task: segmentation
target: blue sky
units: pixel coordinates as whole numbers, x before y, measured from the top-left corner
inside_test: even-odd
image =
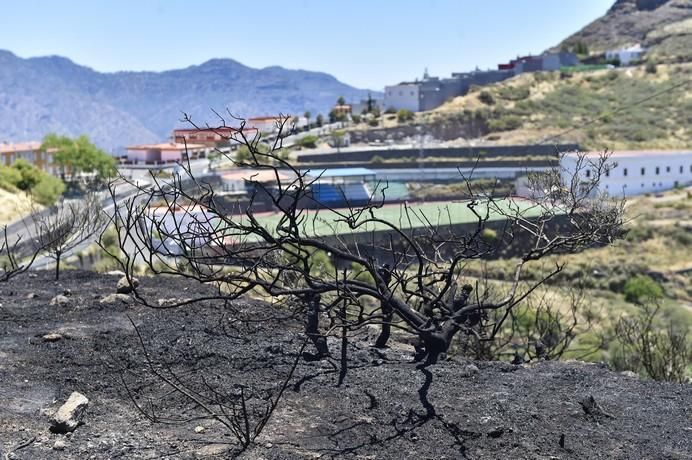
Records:
[[[225,0],[1,0],[0,49],[7,49],[22,57],[58,54],[100,71],[135,70],[164,70],[198,64],[211,58],[230,57],[252,67],[263,67],[272,65],[328,72],[347,83],[359,87],[380,90],[387,84],[421,76],[426,66],[432,75],[447,76],[452,72],[491,67],[518,54],[540,53],[606,12],[614,0],[255,0],[245,1]]]

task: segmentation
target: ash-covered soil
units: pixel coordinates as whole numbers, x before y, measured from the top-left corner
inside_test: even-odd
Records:
[[[643,381],[593,364],[548,362],[519,366],[452,359],[421,370],[411,361],[411,350],[402,344],[382,352],[370,348],[364,337],[353,337],[348,346],[349,370],[339,386],[340,339],[329,339],[334,358],[320,361],[298,360],[296,371],[265,430],[248,450],[239,453],[235,439],[223,424],[203,418],[204,412],[152,373],[156,372],[200,401],[237,404],[240,393],[274,397],[304,343],[301,321],[285,318],[287,313],[262,304],[238,302],[232,305],[214,301],[192,307],[158,310],[121,302],[102,304],[100,299],[115,292],[117,277],[66,271],[58,284],[46,273],[19,277],[0,287],[0,459],[156,459],[218,458],[277,459],[330,458],[389,459],[409,458],[426,459],[692,459],[692,386]],[[50,414],[75,390],[91,400],[83,423],[70,436],[50,433]],[[187,298],[206,293],[204,288],[175,278],[142,278],[141,292],[154,299]],[[579,402],[592,395],[600,408],[587,415]],[[69,289],[68,305],[48,305],[52,297]],[[266,401],[257,398],[248,400],[250,411],[266,407]],[[60,333],[64,338],[51,343],[42,339],[48,333]],[[138,327],[145,349],[129,319]],[[155,424],[136,407],[158,420]]]

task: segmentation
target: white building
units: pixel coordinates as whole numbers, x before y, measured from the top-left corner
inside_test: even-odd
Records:
[[[613,196],[630,196],[648,193],[656,193],[682,186],[692,185],[692,150],[678,151],[666,151],[642,150],[640,151],[625,151],[615,152],[610,155],[608,162],[612,167],[600,178],[599,191]],[[574,152],[561,157],[561,168],[564,181],[568,184],[577,167],[578,153]],[[584,182],[594,178],[594,167],[588,167],[589,163],[594,166],[598,164],[601,153],[593,152],[586,154],[585,162],[579,173]]]
[[[161,165],[162,164],[179,162],[202,158],[212,149],[202,144],[189,144],[172,142],[174,143],[147,144],[130,146],[127,147],[127,162],[133,164]]]
[[[416,82],[404,82],[397,85],[390,86],[386,86],[384,94],[383,105],[384,110],[391,109],[399,110],[400,109],[405,109],[414,112],[419,111],[420,105],[420,85]]]
[[[607,60],[618,59],[621,65],[629,65],[631,62],[641,60],[643,55],[646,51],[639,43],[630,47],[626,48],[611,50],[606,51],[605,56]]]

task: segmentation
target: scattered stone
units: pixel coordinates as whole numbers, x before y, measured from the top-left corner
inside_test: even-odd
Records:
[[[204,426],[199,425],[194,428],[195,433],[200,434],[204,433],[206,430]]]
[[[488,432],[488,437],[494,438],[498,438],[502,436],[503,435],[505,431],[504,427],[496,427],[496,428]]]
[[[125,294],[115,293],[117,294],[110,294],[101,299],[99,303],[102,304],[108,304],[121,303],[128,304],[132,302],[132,298]]]
[[[65,403],[58,410],[54,416],[50,430],[52,432],[62,434],[73,431],[80,425],[83,417],[88,406],[89,401],[85,396],[78,392],[73,392]]]
[[[468,372],[477,373],[479,372],[479,368],[475,365],[474,364],[470,364],[465,367],[465,368]]]
[[[265,448],[269,448],[268,449],[273,447],[273,444],[271,442],[267,442],[265,445]]]
[[[61,451],[65,449],[66,445],[65,441],[60,439],[59,439],[57,440],[56,440],[53,446],[53,449]]]
[[[587,416],[591,416],[596,417],[602,416],[608,418],[615,418],[613,415],[605,411],[595,399],[591,394],[581,399],[579,402],[584,412]]]
[[[215,457],[227,454],[231,450],[231,446],[228,444],[223,444],[219,443],[217,444],[209,444],[202,447],[195,452],[195,457],[205,459],[212,457]]]
[[[42,338],[44,342],[56,342],[64,338],[61,334],[57,333],[49,333],[45,335]]]
[[[72,293],[71,289],[67,288],[66,287],[63,291],[63,295],[67,297],[68,297],[72,295]]]
[[[113,276],[117,276],[121,277],[125,276],[125,273],[119,270],[113,270],[105,273],[107,274],[105,275]]]
[[[187,302],[191,300],[192,299],[187,299],[167,298],[159,298],[157,302],[159,307],[165,307],[174,305],[178,303]]]
[[[122,294],[128,294],[130,293],[139,286],[139,279],[132,277],[130,282],[125,275],[118,280],[117,285],[116,292]]]
[[[639,375],[636,373],[632,371],[626,370],[619,373],[623,376],[631,378],[639,379]]]
[[[34,293],[31,293],[27,294],[26,298],[29,299],[34,299],[38,297],[38,294]]]
[[[50,301],[49,305],[54,306],[65,306],[69,305],[70,301],[69,300],[66,296],[62,295],[58,295],[54,297]]]

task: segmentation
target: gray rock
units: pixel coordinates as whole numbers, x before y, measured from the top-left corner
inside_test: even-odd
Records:
[[[50,428],[50,432],[63,434],[74,431],[80,424],[88,406],[89,401],[85,396],[78,392],[73,392],[68,399],[58,410],[53,417],[52,424]]]
[[[57,450],[61,451],[65,449],[66,445],[65,441],[59,439],[57,440],[56,440],[53,446],[53,450]]]
[[[107,271],[106,275],[111,276],[117,276],[121,277],[125,276],[125,273],[119,270],[113,270],[108,272]]]
[[[131,303],[133,299],[129,296],[125,294],[115,293],[117,294],[110,294],[101,299],[99,303],[102,304],[111,304],[122,303],[127,304]]]
[[[631,378],[639,379],[639,375],[636,373],[632,371],[627,370],[625,371],[620,372],[621,375],[626,377]]]
[[[130,294],[133,290],[139,286],[139,282],[137,278],[131,277],[131,284],[129,280],[124,276],[119,279],[117,285],[116,292],[122,294]]]
[[[66,296],[62,295],[58,295],[54,297],[53,297],[50,302],[49,304],[52,306],[65,306],[69,305],[70,301]]]
[[[42,337],[43,341],[48,342],[56,342],[64,338],[61,334],[57,333],[48,333]]]

